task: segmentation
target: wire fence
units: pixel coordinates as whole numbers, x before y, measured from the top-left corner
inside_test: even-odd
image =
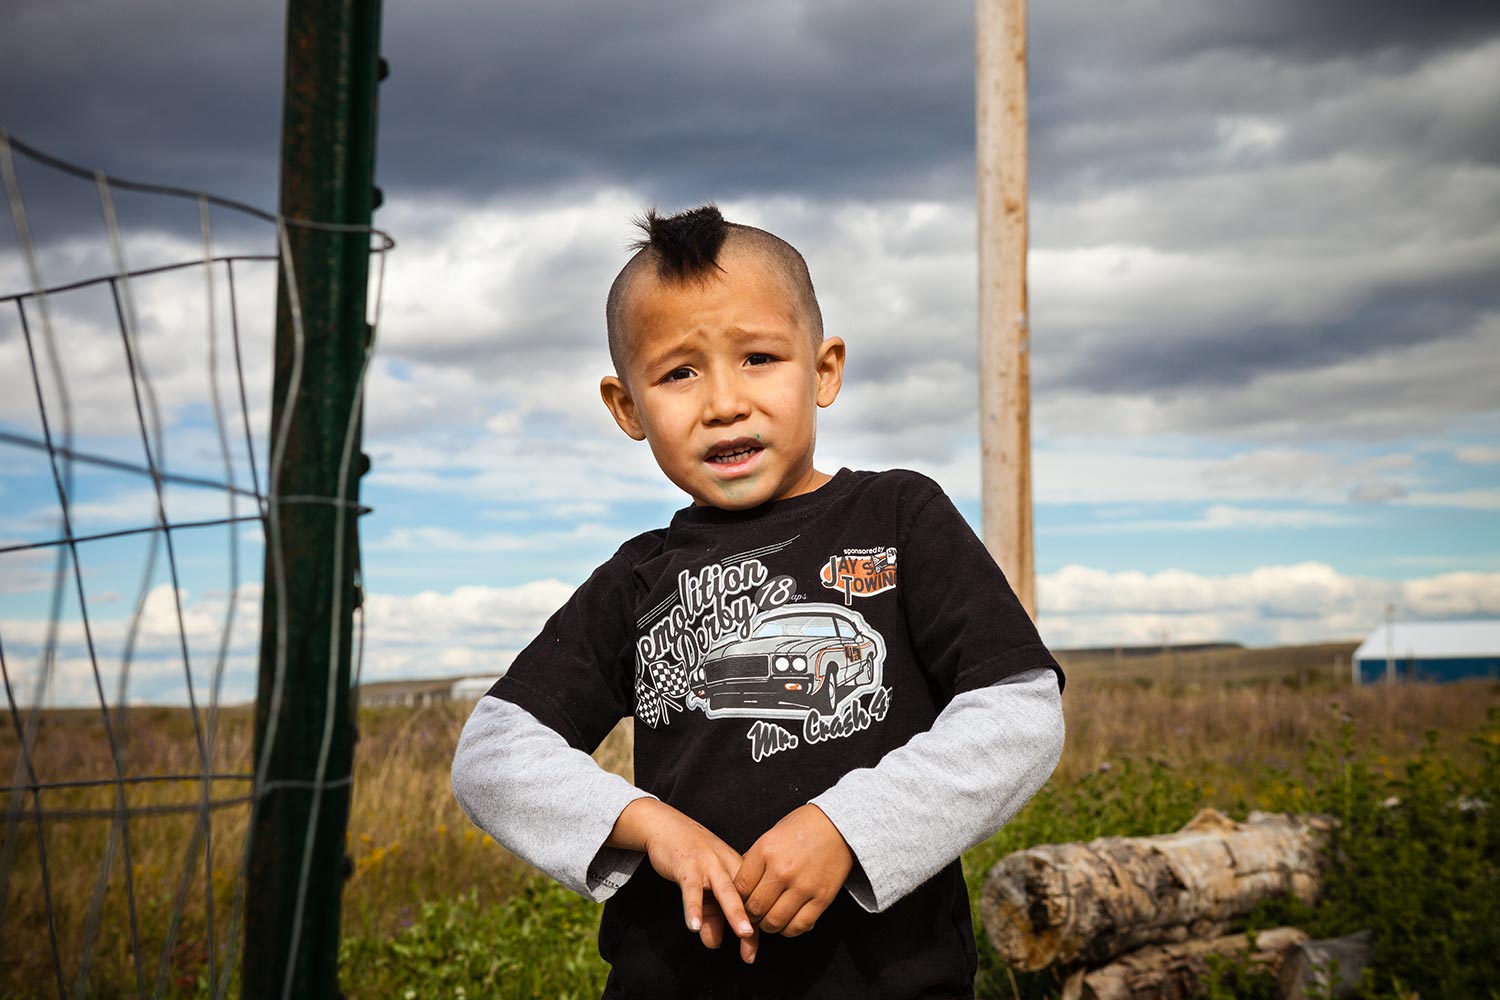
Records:
[[[377,230],[287,219],[213,194],[118,179],[59,160],[0,132],[0,172],[13,231],[0,241],[0,670],[6,713],[0,744],[0,976],[5,996],[226,996],[233,990],[241,951],[254,813],[270,790],[265,749],[256,754],[253,700],[267,663],[271,689],[282,693],[289,672],[284,641],[265,657],[261,608],[286,609],[276,595],[298,568],[278,559],[279,511],[291,504],[334,504],[340,521],[361,511],[332,497],[289,496],[278,487],[290,419],[270,427],[278,279],[291,301],[292,374],[284,418],[300,399],[304,341],[290,231],[368,232],[377,266],[367,311],[377,326],[384,259],[394,242]],[[261,704],[264,727],[275,733],[280,697]],[[358,393],[343,422],[354,441],[361,407]],[[301,916],[309,872],[300,870],[296,913]],[[312,782],[315,792],[332,783],[320,766]],[[320,817],[315,807],[305,836],[311,843]],[[373,335],[365,349],[359,380],[374,348]],[[361,614],[334,601],[335,615]],[[346,446],[341,477],[353,458]]]

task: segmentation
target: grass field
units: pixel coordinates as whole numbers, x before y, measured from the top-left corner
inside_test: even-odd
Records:
[[[1335,680],[1344,645],[1279,652],[1222,650],[1125,658],[1105,652],[1069,658],[1066,753],[1051,783],[1005,830],[964,857],[973,889],[1000,855],[1031,844],[1171,830],[1209,804],[1238,817],[1255,808],[1330,812],[1343,820],[1340,857],[1323,905],[1304,912],[1265,912],[1257,920],[1293,918],[1315,934],[1374,929],[1379,963],[1368,996],[1490,996],[1486,982],[1500,982],[1500,879],[1497,874],[1500,816],[1454,803],[1495,800],[1500,766],[1499,687],[1490,683],[1353,688]],[[370,710],[363,713],[348,845],[355,869],[345,892],[343,978],[349,996],[597,997],[604,971],[592,944],[598,909],[548,883],[468,824],[449,793],[447,769],[464,713],[457,707]],[[246,810],[231,804],[215,814],[212,865],[189,864],[190,891],[180,927],[168,925],[194,829],[190,816],[150,816],[131,822],[131,860],[142,954],[155,955],[172,935],[171,962],[161,979],[176,996],[200,993],[210,968],[203,880],[215,885],[213,919],[222,936],[235,891]],[[92,905],[99,913],[91,996],[134,995],[129,921],[125,918],[123,844],[116,842],[110,884],[95,904],[99,864],[110,844],[110,824],[94,818],[48,822],[45,843],[56,931],[64,955],[79,954]],[[0,920],[0,996],[55,996],[35,828],[24,824],[4,834],[13,857],[9,905]],[[112,766],[96,722],[85,713],[55,713],[46,719],[37,758],[43,782],[108,775]],[[148,708],[130,713],[130,772],[180,774],[199,767],[190,723],[181,711]],[[1011,975],[981,940],[980,996],[1055,997],[1059,984],[1052,974]],[[215,766],[225,773],[249,769],[249,713],[234,710],[220,718]],[[46,792],[47,811],[108,808],[109,788],[66,788]],[[131,789],[131,806],[196,801],[198,786],[157,782]],[[598,751],[602,764],[628,774],[628,734],[620,729]],[[1265,987],[1229,970],[1217,996],[1259,996]],[[246,791],[244,782],[219,782],[212,797],[232,800]],[[0,742],[0,767],[13,768],[16,742]]]

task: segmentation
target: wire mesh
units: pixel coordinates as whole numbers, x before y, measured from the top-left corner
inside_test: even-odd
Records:
[[[395,244],[380,231],[288,219],[212,194],[122,180],[59,160],[0,132],[0,171],[15,239],[0,245],[0,668],[7,717],[0,733],[0,946],[0,995],[227,995],[233,988],[246,896],[248,834],[257,804],[272,786],[253,750],[253,714],[263,591],[296,570],[277,557],[278,510],[289,504],[335,504],[341,519],[361,512],[334,498],[281,495],[278,471],[289,426],[269,427],[277,279],[296,275],[287,231],[302,228],[369,233],[378,264],[367,310],[377,325],[384,256]],[[350,411],[340,477],[348,477],[360,408],[358,392]],[[289,411],[296,405],[304,331],[293,307],[296,350]],[[274,651],[274,688],[280,693],[287,670],[285,647]],[[319,766],[309,787],[340,785]],[[34,186],[46,196],[33,206],[22,194]],[[319,819],[315,810],[305,837],[311,843]],[[358,552],[337,554],[357,566]]]

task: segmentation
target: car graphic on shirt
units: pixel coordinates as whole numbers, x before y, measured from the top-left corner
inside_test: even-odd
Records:
[[[849,700],[880,688],[886,651],[883,637],[869,626],[861,614],[836,604],[804,603],[762,611],[750,621],[746,639],[736,635],[712,647],[689,676],[689,707],[700,707],[708,717],[803,719],[810,711],[831,717]]]

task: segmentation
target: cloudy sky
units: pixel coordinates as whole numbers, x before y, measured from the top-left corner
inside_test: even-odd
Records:
[[[1058,647],[1228,639],[1257,644],[1362,637],[1392,603],[1405,619],[1500,616],[1500,8],[1484,0],[1207,4],[1184,0],[1054,1],[1031,9],[1031,261],[1037,558],[1041,630]],[[387,2],[378,177],[387,197],[376,223],[393,234],[368,397],[364,536],[372,678],[496,672],[595,563],[685,502],[598,403],[604,290],[624,260],[632,215],[717,201],[730,218],[778,231],[808,257],[829,330],[848,341],[846,390],[820,424],[821,467],[915,467],[938,478],[977,524],[972,6],[870,0],[508,4]],[[29,143],[120,176],[202,188],[271,208],[276,186],[282,29],[275,3],[11,2],[0,30],[0,126]],[[209,394],[209,332],[228,329],[227,287],[192,269],[131,283],[129,302],[171,470],[224,476]],[[180,698],[184,686],[167,554],[132,536],[83,546],[80,573],[107,687],[120,660],[133,659],[132,696]],[[51,300],[67,408],[46,357],[39,364],[53,417],[66,408],[81,448],[139,463],[144,452],[112,300],[101,287]],[[259,534],[240,530],[234,576],[226,528],[174,533],[183,625],[201,690],[231,604],[242,627],[257,612]],[[46,285],[114,269],[95,185],[58,179],[23,161],[16,166]],[[56,549],[0,552],[0,642],[20,677],[46,640]],[[44,454],[0,442],[0,548],[58,537],[57,493]],[[203,256],[196,205],[117,196],[130,268]],[[154,497],[141,477],[75,467],[75,535],[151,523]],[[264,438],[272,277],[268,265],[242,264],[237,290],[252,431]],[[41,436],[31,371],[14,304],[0,302],[0,431]],[[90,698],[94,683],[70,575],[55,700]],[[269,252],[268,231],[216,213],[214,252]],[[166,504],[175,522],[226,516],[221,495],[172,486]],[[0,234],[0,296],[30,288],[9,218]],[[232,639],[226,693],[250,690],[249,639]],[[235,444],[230,465],[247,482],[246,450]]]

